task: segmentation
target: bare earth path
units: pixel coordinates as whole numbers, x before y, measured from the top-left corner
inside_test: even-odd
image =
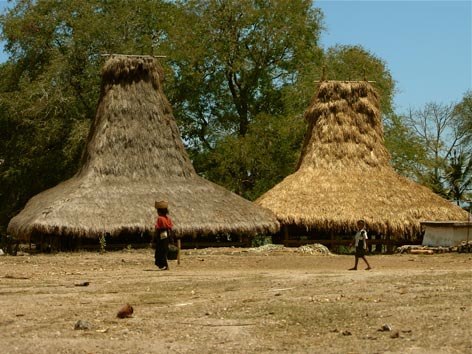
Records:
[[[429,256],[409,255],[370,256],[373,271],[347,271],[353,264],[353,256],[327,256],[300,254],[289,250],[260,252],[227,248],[184,251],[181,266],[172,261],[170,271],[155,271],[152,249],[114,252],[102,254],[84,252],[0,257],[0,353],[323,353],[472,353],[472,254],[445,254]],[[134,307],[134,317],[123,319],[116,318],[117,311],[127,302]],[[77,320],[87,321],[92,327],[87,330],[74,330]],[[89,286],[76,286],[88,281]]]

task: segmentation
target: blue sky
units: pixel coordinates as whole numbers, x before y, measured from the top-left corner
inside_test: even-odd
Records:
[[[420,108],[427,102],[448,103],[460,100],[466,91],[472,89],[472,1],[353,1],[324,0],[315,2],[315,6],[323,9],[326,30],[321,37],[323,48],[339,44],[360,45],[385,61],[397,85],[397,92],[395,96],[396,111],[401,114],[411,108]]]
[[[397,92],[395,96],[396,111],[403,114],[410,108],[420,108],[429,102],[448,103],[459,101],[465,92],[472,89],[472,1],[397,1],[321,0],[315,2],[315,6],[321,8],[324,13],[325,30],[321,38],[321,45],[326,48],[337,44],[360,45],[385,61],[397,84]],[[7,57],[0,47],[0,62],[6,61]],[[0,0],[0,10],[8,3]]]
[[[1,42],[0,40],[0,63],[1,63],[5,62],[8,58],[8,56],[3,52],[4,46],[4,42]],[[7,2],[8,1],[0,0],[0,13],[4,14],[4,10],[7,5],[8,5]]]

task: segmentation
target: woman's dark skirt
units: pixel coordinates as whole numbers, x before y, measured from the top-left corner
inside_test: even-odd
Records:
[[[168,237],[163,239],[158,239],[156,244],[155,259],[155,265],[159,267],[160,268],[167,268],[168,266],[167,258],[169,247],[169,241]]]

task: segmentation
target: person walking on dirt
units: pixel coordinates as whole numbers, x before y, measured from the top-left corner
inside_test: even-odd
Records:
[[[365,256],[367,249],[367,238],[368,240],[367,232],[365,229],[365,221],[360,219],[357,223],[358,232],[356,234],[353,243],[350,244],[351,248],[354,242],[355,244],[355,263],[354,267],[348,270],[357,270],[359,258],[363,259],[367,266],[366,270],[372,269]]]
[[[168,201],[156,201],[155,206],[158,216],[156,220],[155,227],[156,250],[155,251],[155,265],[159,267],[160,270],[169,270],[168,262],[167,257],[169,250],[169,242],[171,235],[173,224],[171,219],[168,215]]]

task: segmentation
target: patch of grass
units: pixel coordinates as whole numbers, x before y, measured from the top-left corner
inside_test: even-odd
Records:
[[[256,235],[251,241],[251,247],[258,247],[263,246],[268,244],[272,244],[272,238],[271,236],[263,235]]]

